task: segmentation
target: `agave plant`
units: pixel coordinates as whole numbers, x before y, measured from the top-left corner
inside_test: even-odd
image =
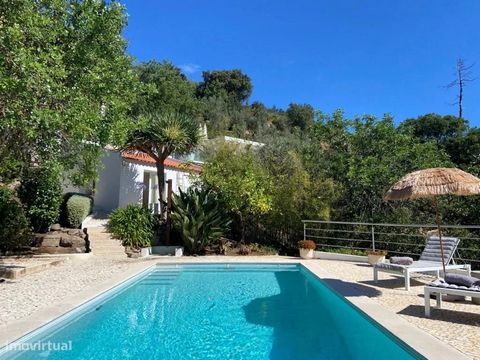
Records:
[[[189,188],[186,192],[180,191],[178,195],[174,194],[173,199],[173,209],[171,217],[173,226],[180,236],[186,251],[191,254],[195,254],[203,252],[207,246],[219,239],[228,229],[231,221],[225,217],[220,208],[219,202],[215,194],[211,191],[203,189],[193,188]]]

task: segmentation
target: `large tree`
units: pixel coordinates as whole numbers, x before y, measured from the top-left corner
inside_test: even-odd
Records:
[[[126,41],[121,35],[127,21],[124,7],[116,1],[24,0],[9,1],[1,0],[0,9],[0,181],[7,181],[18,177],[24,168],[48,161],[60,162],[67,170],[78,170],[72,173],[79,184],[95,177],[98,158],[104,145],[110,143],[121,142],[128,119],[127,115],[136,92],[137,82],[131,66],[131,58],[125,53]]]
[[[160,63],[153,60],[148,62],[138,64],[135,68],[140,80],[145,86],[138,98],[133,110],[134,115],[142,115],[150,113],[169,112],[176,112],[185,114],[191,116],[196,116],[199,110],[199,102],[195,95],[196,85],[185,76],[178,67],[167,61]]]
[[[165,189],[164,162],[173,152],[180,155],[189,153],[200,143],[201,135],[198,123],[195,119],[186,115],[175,113],[165,113],[161,114],[156,114],[145,117],[137,124],[136,129],[132,130],[129,135],[126,144],[124,145],[125,149],[142,151],[152,157],[156,163],[160,199],[161,213],[162,213],[165,200],[164,187]]]
[[[293,128],[293,127],[297,127],[303,131],[309,128],[313,125],[315,112],[312,106],[308,104],[300,104],[290,103],[286,111],[289,126]]]
[[[418,138],[424,142],[434,140],[438,146],[443,146],[445,143],[453,138],[460,136],[468,129],[468,121],[452,115],[443,116],[435,113],[430,113],[428,114],[422,115],[416,118],[407,119],[400,124],[400,128],[410,130],[414,136]]]
[[[266,213],[271,210],[272,204],[272,181],[267,171],[256,158],[250,147],[236,144],[226,143],[214,144],[212,149],[207,149],[207,160],[200,175],[202,183],[216,192],[229,210],[237,215],[238,222],[241,232],[241,240],[244,241],[245,227],[245,216],[250,215],[257,216]]]
[[[250,96],[253,88],[250,78],[240,70],[237,69],[233,70],[203,71],[203,81],[198,84],[197,93],[200,98],[219,97],[230,103],[232,105],[239,105],[245,103]]]
[[[400,203],[391,205],[383,202],[382,197],[388,187],[406,173],[416,170],[431,167],[451,165],[447,155],[432,141],[422,142],[408,131],[396,127],[391,117],[387,115],[382,119],[378,119],[372,116],[366,116],[352,120],[343,119],[341,112],[336,112],[333,117],[322,117],[314,126],[311,133],[311,142],[306,152],[306,162],[311,171],[319,173],[326,171],[328,176],[334,180],[338,194],[338,198],[334,205],[333,217],[341,220],[384,222],[392,221],[399,222],[404,221],[408,222],[421,220],[407,217],[401,218],[399,214],[406,205]],[[415,205],[409,205],[410,209],[415,209]]]

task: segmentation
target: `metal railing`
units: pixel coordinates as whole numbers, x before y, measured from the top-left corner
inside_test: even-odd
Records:
[[[427,237],[437,229],[436,225],[428,224],[398,224],[376,223],[329,221],[302,220],[304,229],[304,239],[312,240],[316,242],[318,250],[334,251],[336,249],[342,252],[360,252],[370,250],[386,250],[391,255],[404,255],[418,258],[423,250]],[[442,236],[458,237],[461,241],[453,259],[458,263],[471,263],[473,268],[480,269],[480,225],[442,225]]]

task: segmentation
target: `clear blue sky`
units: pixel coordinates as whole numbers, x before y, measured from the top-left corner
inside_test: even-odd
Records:
[[[469,63],[477,63],[473,70],[479,79],[465,88],[464,117],[470,120],[472,125],[480,127],[480,0],[453,0],[269,0],[207,0],[123,0],[129,15],[129,24],[125,32],[131,54],[141,61],[167,59],[183,69],[191,79],[200,80],[202,71],[207,70],[240,68],[251,77],[254,89],[250,102],[258,100],[269,106],[287,107],[290,102],[307,103],[327,113],[342,107],[348,116],[367,114],[382,115],[389,111],[398,121],[424,113],[457,114],[457,108],[451,105],[455,100],[456,91],[442,87],[453,79],[456,59],[461,56]]]

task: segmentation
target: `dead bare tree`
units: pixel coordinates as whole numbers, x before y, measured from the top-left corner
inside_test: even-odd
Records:
[[[455,71],[456,78],[445,87],[447,88],[458,87],[458,94],[456,98],[458,100],[452,104],[457,105],[459,110],[458,115],[459,119],[463,119],[463,100],[464,88],[467,83],[476,80],[476,78],[474,78],[471,70],[475,64],[465,65],[464,59],[458,57],[456,65],[456,73]]]

